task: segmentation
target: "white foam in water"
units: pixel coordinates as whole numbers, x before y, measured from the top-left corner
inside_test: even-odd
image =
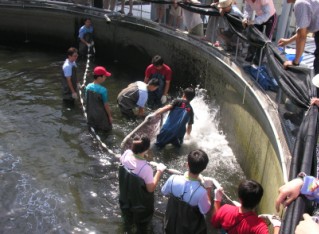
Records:
[[[194,112],[194,123],[191,134],[190,139],[185,138],[184,143],[186,145],[196,145],[200,149],[204,150],[209,156],[210,161],[205,173],[209,176],[214,176],[214,174],[222,174],[231,176],[231,174],[236,174],[240,175],[235,177],[243,177],[243,173],[240,167],[237,162],[235,155],[230,147],[225,135],[223,133],[218,127],[220,121],[218,117],[219,110],[219,106],[215,105],[214,102],[207,101],[211,99],[207,97],[206,90],[197,88],[196,91],[196,97],[192,100],[191,104],[193,108]],[[228,180],[227,176],[223,176],[222,180]]]
[[[223,151],[227,150],[232,156],[233,154],[232,150],[228,147],[228,143],[225,137],[222,132],[218,130],[219,121],[216,117],[219,110],[218,106],[214,105],[214,103],[211,104],[207,103],[206,91],[203,89],[198,89],[196,97],[192,100],[191,104],[193,108],[194,112],[194,123],[191,134],[190,139],[185,138],[185,144],[196,143],[201,149],[210,151],[216,149],[216,147],[221,148],[222,146]]]

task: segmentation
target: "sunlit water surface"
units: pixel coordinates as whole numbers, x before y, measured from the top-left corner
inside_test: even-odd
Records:
[[[61,67],[65,58],[65,52],[46,52],[33,49],[0,47],[0,179],[0,233],[122,233],[121,219],[118,203],[118,181],[117,177],[118,163],[116,158],[106,152],[88,130],[80,103],[73,108],[68,108],[62,104],[60,79],[61,75]],[[223,186],[227,194],[235,199],[235,191],[238,183],[244,176],[223,133],[219,128],[218,108],[213,101],[208,98],[205,91],[200,89],[196,97],[191,103],[195,112],[195,121],[191,138],[186,140],[184,145],[179,150],[169,145],[161,152],[152,147],[151,152],[154,161],[162,162],[173,168],[185,171],[186,154],[193,149],[200,148],[208,153],[210,161],[207,169],[203,174],[217,179]],[[123,119],[116,105],[116,97],[119,91],[133,81],[143,79],[144,74],[130,70],[125,70],[115,62],[111,64],[97,59],[91,65],[102,65],[112,72],[112,77],[106,80],[105,85],[110,91],[110,101],[114,122],[114,128],[111,134],[101,136],[103,141],[116,153],[120,153],[120,142],[139,123]],[[156,194],[156,210],[153,224],[155,233],[162,233],[162,223],[166,200],[157,189]],[[85,61],[78,61],[79,77],[83,77]],[[170,174],[165,174],[161,186]]]

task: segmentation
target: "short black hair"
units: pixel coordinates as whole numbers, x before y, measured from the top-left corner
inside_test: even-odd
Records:
[[[164,62],[163,58],[159,55],[155,55],[152,59],[152,64],[155,66],[161,66],[165,63]]]
[[[67,51],[67,55],[68,57],[74,55],[72,54],[78,53],[78,50],[76,48],[72,47],[70,47]]]
[[[153,85],[151,86],[159,87],[160,84],[158,79],[154,78],[153,77],[150,81],[149,79],[148,85]]]
[[[150,139],[148,137],[144,136],[138,137],[140,136],[135,136],[133,140],[132,150],[134,154],[137,154],[142,153],[149,149],[150,147]]]
[[[241,182],[238,187],[238,196],[241,201],[242,206],[247,209],[254,209],[259,203],[263,195],[263,189],[261,185],[257,182],[253,180],[245,180]]]
[[[84,23],[88,20],[92,21],[90,17],[84,18],[84,22],[83,20]]]
[[[189,171],[194,174],[198,174],[202,172],[207,166],[208,162],[209,161],[208,156],[203,150],[202,150],[199,149],[191,151],[188,155],[188,161]]]
[[[184,90],[183,92],[185,96],[188,101],[192,101],[195,96],[195,92],[194,88],[190,87],[189,87],[185,89]]]

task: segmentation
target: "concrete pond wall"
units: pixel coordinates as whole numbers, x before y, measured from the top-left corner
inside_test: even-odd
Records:
[[[107,23],[102,10],[73,6],[69,4],[55,5],[46,4],[38,5],[27,4],[22,1],[11,1],[19,4],[0,4],[0,32],[2,36],[0,41],[21,42],[26,41],[38,45],[44,45],[48,48],[55,47],[66,50],[69,46],[77,46],[77,36],[78,30],[84,17],[89,16],[94,23],[95,31],[95,41],[97,53],[113,60],[124,61],[130,66],[144,68],[149,63],[152,56],[159,53],[165,58],[165,62],[171,66],[174,73],[174,86],[199,85],[207,90],[210,98],[220,106],[220,128],[226,135],[231,147],[247,177],[261,182],[265,191],[259,210],[264,213],[273,213],[275,199],[279,186],[283,184],[287,177],[287,168],[289,168],[290,156],[277,114],[276,106],[246,75],[236,63],[226,56],[219,50],[203,43],[199,40],[183,33],[170,30],[150,21],[108,13],[111,23]]]

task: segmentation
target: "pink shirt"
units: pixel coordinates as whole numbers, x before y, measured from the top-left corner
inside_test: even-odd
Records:
[[[249,18],[252,16],[252,12],[255,11],[256,13],[255,23],[260,24],[267,22],[271,16],[273,16],[276,12],[276,10],[274,6],[273,0],[255,0],[254,2],[251,0],[246,0],[245,8],[244,12],[244,16],[245,18]]]
[[[132,170],[133,173],[137,175],[144,180],[145,184],[149,184],[153,183],[153,170],[146,160],[139,159],[135,157],[133,152],[129,149],[130,150],[126,150],[122,156],[121,155],[120,161],[125,167],[131,170]]]

